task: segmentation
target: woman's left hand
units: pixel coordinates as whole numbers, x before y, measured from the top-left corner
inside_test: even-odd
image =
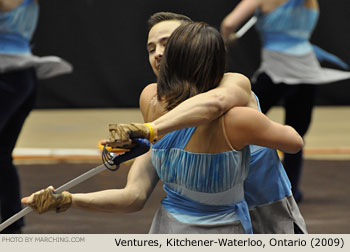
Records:
[[[72,202],[72,196],[70,193],[66,191],[61,193],[57,193],[54,191],[54,187],[50,186],[48,188],[44,189],[41,190],[35,193],[34,193],[28,197],[22,198],[21,202],[24,204],[28,205],[32,208],[38,213],[40,214],[44,213],[48,211],[55,210],[57,213],[65,211],[71,206]]]

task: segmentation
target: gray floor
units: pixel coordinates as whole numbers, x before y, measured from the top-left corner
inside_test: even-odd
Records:
[[[300,205],[301,210],[305,218],[310,233],[350,233],[350,184],[348,180],[350,176],[350,107],[317,107],[314,111],[312,124],[305,139],[305,149],[306,159],[302,183],[305,199]],[[18,141],[16,149],[28,148],[35,151],[39,148],[47,150],[62,148],[69,150],[79,148],[96,150],[97,141],[107,136],[107,123],[125,122],[142,122],[141,112],[137,109],[101,109],[89,110],[79,109],[77,110],[36,110],[31,113],[25,124]],[[25,233],[147,233],[154,214],[164,193],[159,184],[144,209],[138,213],[128,214],[110,214],[86,212],[74,209],[62,214],[48,213],[40,216],[32,213],[27,216],[26,221]],[[27,157],[15,155],[15,161],[19,168],[23,195],[27,195],[51,184],[57,187],[99,164],[99,155],[87,157],[57,156],[33,156],[29,150]],[[112,188],[123,188],[129,166],[124,166],[116,173],[104,172],[74,188],[72,192],[86,192]],[[272,109],[267,116],[278,122],[283,122],[284,113],[282,109],[277,107]]]
[[[325,233],[329,234],[344,233],[350,234],[350,185],[348,181],[350,174],[350,161],[328,161],[306,160],[302,183],[302,187],[305,197],[300,206],[301,211],[306,221],[310,233]],[[130,214],[117,214],[89,212],[81,210],[73,209],[61,214],[51,213],[40,215],[31,212],[26,219],[27,224],[24,229],[24,233],[124,233],[147,233],[153,217],[161,199],[164,195],[160,184],[159,184],[143,210],[139,212]],[[56,188],[71,179],[98,165],[97,163],[79,164],[59,163],[61,164],[27,165],[19,165],[19,171],[22,182],[22,191],[24,195],[45,187],[52,183]],[[120,188],[124,186],[128,167],[123,165],[118,172],[105,171],[74,188],[71,192],[86,192],[111,188]]]

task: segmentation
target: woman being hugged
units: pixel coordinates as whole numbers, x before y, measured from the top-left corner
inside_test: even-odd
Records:
[[[162,205],[155,216],[150,233],[251,233],[252,229],[247,205],[244,199],[243,183],[247,175],[250,157],[249,144],[256,144],[273,148],[278,148],[287,152],[297,152],[303,146],[303,141],[293,128],[274,123],[261,113],[251,108],[237,107],[230,110],[223,116],[209,123],[194,127],[175,131],[165,136],[154,145],[152,151],[152,160],[159,177],[163,182],[167,196],[163,199]],[[218,86],[223,76],[225,69],[225,47],[219,32],[205,23],[191,23],[178,27],[169,39],[160,70],[157,89],[158,100],[160,104],[165,104],[166,110],[170,110],[183,101],[195,95],[212,89]]]

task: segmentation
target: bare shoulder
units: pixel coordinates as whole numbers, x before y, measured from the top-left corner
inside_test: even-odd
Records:
[[[241,2],[242,4],[250,7],[256,9],[254,8],[259,8],[267,1],[277,1],[275,0],[242,0]]]
[[[268,13],[275,10],[277,8],[283,4],[284,4],[289,0],[259,0],[260,2],[260,7],[263,13]]]
[[[153,83],[146,86],[141,93],[139,102],[141,111],[144,118],[144,121],[147,122],[153,121],[165,113],[164,106],[157,98],[157,83]]]
[[[224,81],[225,79],[237,81],[250,83],[250,81],[245,75],[238,73],[230,72],[228,72],[224,74],[223,79]]]
[[[306,1],[305,2],[305,7],[318,10],[319,9],[319,5],[317,0],[308,0]]]
[[[10,11],[14,9],[20,5],[24,0],[0,0],[0,11]]]
[[[229,73],[225,73],[221,82],[220,83],[219,87],[223,87],[224,88],[234,85],[242,88],[245,90],[251,90],[251,84],[249,79],[245,76],[243,74],[237,73],[227,72]]]
[[[143,89],[143,90],[140,96],[140,101],[143,100],[147,101],[148,100],[153,99],[154,96],[157,96],[157,85],[156,83],[152,83],[148,85]]]
[[[157,96],[157,83],[153,83],[146,86],[141,93],[139,100],[139,106],[143,116],[145,122],[147,122],[151,121],[152,115],[154,111],[156,106]]]

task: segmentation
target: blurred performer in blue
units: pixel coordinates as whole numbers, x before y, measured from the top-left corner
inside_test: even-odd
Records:
[[[35,30],[37,24],[39,12],[39,8],[37,0],[0,0],[0,174],[0,201],[1,223],[21,210],[20,183],[16,168],[13,163],[12,152],[15,146],[16,142],[26,118],[34,106],[35,102],[37,86],[37,78],[47,78],[72,71],[72,66],[67,62],[55,56],[43,57],[38,57],[31,54],[30,41]],[[21,233],[21,228],[24,224],[23,218],[1,232],[3,233]]]
[[[263,47],[260,67],[252,78],[253,85],[252,89],[259,98],[262,112],[267,113],[271,107],[282,101],[285,109],[285,124],[292,126],[303,137],[306,133],[311,122],[316,85],[329,83],[350,78],[350,72],[331,69],[321,67],[319,61],[326,60],[342,68],[348,69],[347,65],[337,57],[311,44],[309,40],[319,18],[319,8],[317,0],[243,0],[223,20],[221,26],[221,32],[225,41],[235,40],[235,32],[241,23],[254,13],[257,18],[256,28],[261,37]],[[283,164],[291,183],[294,196],[297,202],[302,201],[302,194],[299,189],[299,183],[301,175],[303,162],[303,150],[295,154],[284,154]]]

